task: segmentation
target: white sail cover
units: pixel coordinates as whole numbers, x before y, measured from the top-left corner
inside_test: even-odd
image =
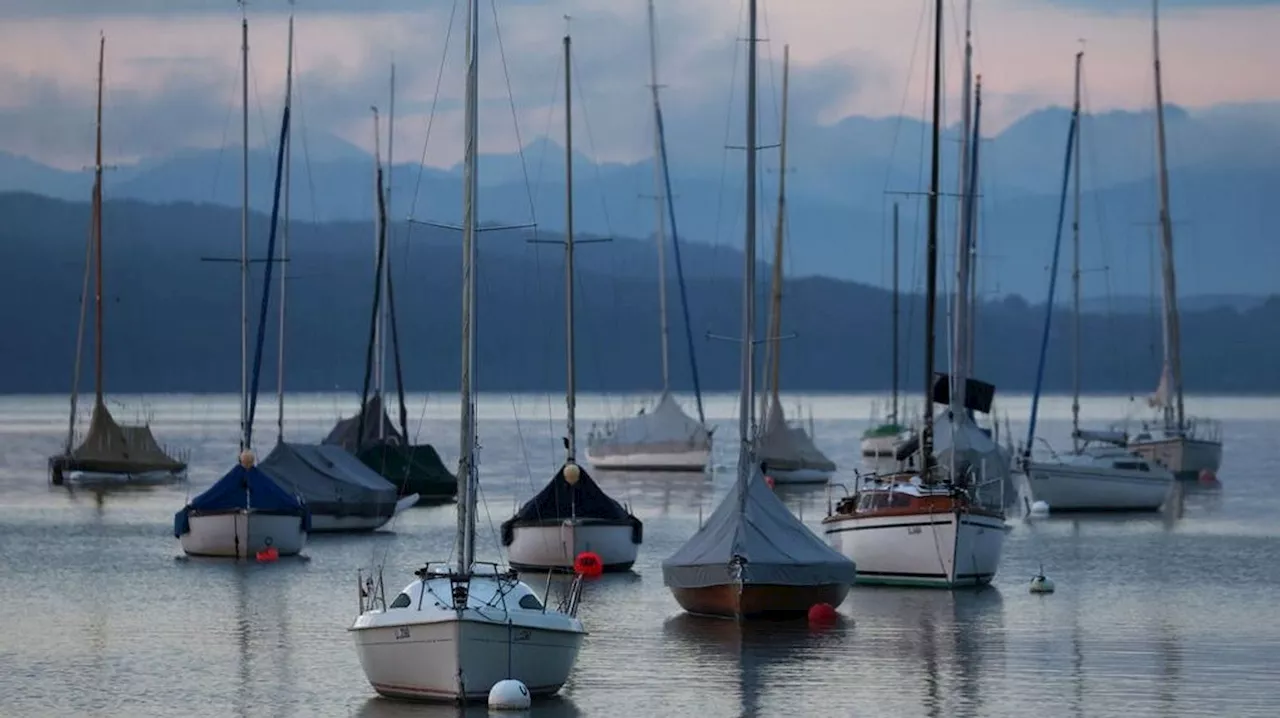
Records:
[[[853,584],[856,572],[854,563],[821,540],[788,509],[763,480],[763,476],[756,461],[746,483],[746,503],[740,514],[740,481],[736,481],[715,511],[697,533],[662,564],[665,586],[677,588],[696,588],[728,584],[739,580],[749,584],[800,585]]]
[[[708,432],[698,421],[688,416],[674,399],[669,392],[664,392],[653,409],[622,420],[605,432],[593,431],[588,440],[592,455],[596,456],[685,452],[709,447],[710,439]]]
[[[934,455],[938,466],[951,467],[954,454],[957,474],[963,473],[967,468],[971,468],[985,481],[1004,480],[1008,478],[1010,462],[1006,452],[996,444],[989,434],[976,425],[967,414],[945,410],[935,417],[933,427],[933,441]]]
[[[819,450],[802,427],[788,425],[780,401],[771,401],[763,429],[758,441],[757,459],[769,467],[781,470],[798,470],[807,469],[830,472],[835,471],[836,465]]]

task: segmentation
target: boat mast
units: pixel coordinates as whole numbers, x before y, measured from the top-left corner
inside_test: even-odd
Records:
[[[941,95],[942,7],[942,0],[935,0],[934,65],[932,112],[931,178],[928,199],[928,225],[926,287],[925,370],[923,417],[920,446],[921,458],[920,464],[922,477],[927,481],[931,481],[930,470],[933,460],[932,452],[933,444],[932,409],[933,395],[937,279],[939,174],[940,170],[939,144]]]
[[[574,313],[574,253],[572,131],[571,38],[567,33],[563,39],[564,58],[566,185],[565,205],[566,217],[565,260],[566,332],[566,362],[567,366],[566,399],[567,413],[566,464],[576,463],[576,428],[575,424],[576,392]],[[666,363],[664,350],[664,381]],[[664,317],[664,347],[665,351],[665,321]]]
[[[740,383],[741,387],[739,429],[741,443],[738,473],[739,512],[745,512],[748,482],[754,470],[755,456],[753,441],[755,425],[753,414],[754,408],[754,357],[756,242],[756,128],[757,0],[749,0],[749,33],[748,42],[746,142],[746,229],[745,234]]]
[[[377,435],[380,440],[385,439],[387,434],[385,406],[385,392],[387,372],[386,361],[386,333],[389,322],[390,300],[383,302],[379,308],[377,394],[379,398],[380,410],[377,417]],[[388,239],[392,239],[392,226],[388,224],[386,217],[393,217],[391,209],[391,185],[394,168],[393,161],[395,100],[395,64],[392,62],[390,73],[390,100],[388,120],[388,150],[386,168],[384,179],[379,181],[379,190],[384,194],[385,216],[378,221],[385,226],[381,229],[387,235]],[[389,285],[390,263],[385,255],[389,254],[389,247],[385,253],[378,279],[383,283],[383,296],[388,297],[387,285]],[[385,190],[381,185],[385,180]],[[407,427],[401,427],[407,432]]]
[[[1081,366],[1080,341],[1080,304],[1081,300],[1080,281],[1080,186],[1081,167],[1079,138],[1080,128],[1077,123],[1073,159],[1074,166],[1073,189],[1073,265],[1072,269],[1073,299],[1073,354],[1072,361],[1073,375],[1072,434],[1073,450],[1079,452],[1079,425]],[[1074,86],[1073,112],[1078,118],[1081,105],[1081,73],[1083,50],[1076,55]]]
[[[892,290],[892,328],[891,332],[892,340],[891,354],[892,358],[892,406],[890,422],[897,425],[899,416],[898,396],[899,390],[899,359],[898,355],[899,341],[898,333],[899,329],[899,206],[896,201],[893,206]]]
[[[94,255],[95,267],[95,410],[104,405],[103,338],[103,277],[102,254],[102,184],[103,172],[102,149],[102,118],[103,76],[105,37],[100,37],[96,123],[95,177],[92,202]]]
[[[1164,356],[1163,375],[1169,382],[1164,386],[1174,392],[1175,404],[1171,408],[1167,396],[1163,397],[1165,422],[1166,428],[1176,428],[1180,434],[1184,428],[1183,390],[1180,351],[1180,332],[1174,264],[1171,219],[1169,215],[1169,196],[1165,130],[1159,49],[1158,14],[1158,0],[1152,0],[1153,22],[1153,54],[1158,147],[1159,192],[1160,196],[1159,220],[1161,232],[1161,247],[1163,286],[1164,330]]]
[[[970,251],[969,193],[973,191],[969,186],[971,161],[969,145],[972,113],[971,94],[971,58],[972,54],[970,22],[971,0],[967,0],[965,12],[965,39],[963,59],[961,104],[962,122],[958,186],[959,204],[957,231],[956,278],[953,312],[953,332],[950,387],[950,408],[954,417],[965,412],[969,323]]]
[[[783,272],[783,246],[785,227],[785,179],[786,175],[789,60],[789,45],[784,45],[780,139],[780,158],[778,204],[775,228],[770,315],[767,339],[769,351],[769,393],[774,405],[779,401],[781,316]],[[766,415],[764,398],[762,400],[762,418]]]
[[[240,448],[242,452],[249,448],[248,402],[248,291],[249,269],[248,244],[249,183],[248,172],[248,25],[244,2],[241,0],[242,21],[242,182],[240,286],[241,292],[241,396],[240,419],[241,429]]]
[[[475,409],[472,386],[475,367],[475,282],[474,275],[475,253],[477,179],[478,89],[478,5],[476,0],[467,0],[467,65],[464,116],[465,133],[463,181],[463,228],[461,383],[461,438],[459,476],[457,555],[456,573],[469,575],[474,559],[476,458],[475,453],[476,438]]]
[[[663,201],[664,184],[662,166],[661,133],[656,121],[656,112],[653,137],[654,149],[654,164],[655,240],[657,244],[659,304],[662,377],[663,395],[670,391],[669,363],[669,335],[667,305],[665,255],[666,241]],[[656,45],[655,14],[653,0],[649,0],[647,6],[650,71],[652,100],[656,109],[659,101],[659,88],[656,59]]]
[[[284,372],[285,368],[287,283],[288,251],[290,231],[291,157],[291,135],[284,136],[285,150],[284,173],[283,222],[282,244],[279,259],[281,263],[280,274],[280,302],[277,365],[278,363],[277,390],[278,405],[277,428],[278,443],[283,441],[284,411]],[[285,108],[291,108],[292,92],[294,30],[293,0],[290,0],[291,11],[288,22],[287,60]]]

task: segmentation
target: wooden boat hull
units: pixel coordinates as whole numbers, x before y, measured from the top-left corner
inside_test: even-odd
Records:
[[[1140,456],[1160,464],[1170,470],[1179,479],[1196,479],[1202,471],[1206,470],[1215,474],[1220,468],[1222,456],[1222,442],[1186,437],[1175,436],[1166,438],[1136,439],[1130,442],[1129,449]]]
[[[805,615],[812,606],[819,603],[827,603],[833,606],[841,605],[851,587],[843,584],[828,584],[813,586],[799,586],[772,584],[744,584],[733,583],[695,588],[671,588],[676,600],[685,611],[693,614],[734,619],[780,617]]]
[[[62,455],[49,458],[49,469],[54,484],[62,484],[70,474],[79,473],[94,475],[119,477],[126,479],[133,477],[146,477],[148,481],[154,482],[156,478],[167,474],[175,479],[182,478],[188,466],[183,462],[154,462],[104,459],[82,459],[71,456]]]

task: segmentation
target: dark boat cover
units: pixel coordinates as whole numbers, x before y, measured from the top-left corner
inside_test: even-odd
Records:
[[[339,445],[353,453],[358,452],[362,447],[383,442],[402,445],[406,443],[406,438],[396,427],[387,413],[382,397],[375,393],[359,412],[350,418],[340,419],[322,443],[329,445]],[[363,434],[361,431],[360,421],[362,414],[364,418]]]
[[[83,442],[65,457],[55,457],[69,468],[116,473],[140,473],[152,471],[164,471],[177,472],[185,468],[185,464],[167,455],[155,439],[147,425],[122,425],[117,422],[103,403],[96,403],[93,409],[88,430]]]
[[[428,444],[406,446],[384,442],[367,444],[356,454],[363,463],[395,485],[401,497],[416,493],[424,501],[447,499],[456,496],[458,485],[457,478],[444,464],[435,448]]]
[[[301,497],[294,495],[257,467],[246,468],[238,464],[202,493],[193,498],[184,508],[175,514],[175,536],[180,537],[189,530],[188,517],[191,512],[215,512],[251,508],[259,512],[303,516],[303,530],[309,530],[309,508]]]
[[[280,442],[259,464],[259,468],[282,486],[299,494],[314,514],[345,516],[392,516],[398,496],[395,486],[340,446],[321,444],[317,445]]]
[[[550,522],[557,523],[570,518],[589,519],[630,524],[633,531],[633,542],[640,543],[642,536],[642,522],[619,503],[604,492],[593,480],[584,467],[578,464],[579,478],[572,486],[564,478],[565,466],[561,468],[547,485],[536,495],[522,506],[516,514],[501,525],[502,540],[504,545],[511,545],[512,531],[516,525],[536,525]]]

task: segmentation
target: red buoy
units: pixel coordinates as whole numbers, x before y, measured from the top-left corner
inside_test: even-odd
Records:
[[[835,608],[830,603],[819,603],[811,606],[808,612],[808,619],[811,624],[824,625],[830,625],[838,622],[839,616]]]
[[[273,546],[267,546],[267,547],[257,552],[256,557],[259,562],[270,562],[275,561],[279,558],[278,550]]]
[[[766,475],[764,478],[766,485],[771,489],[775,488],[775,481],[773,477]]]
[[[598,578],[603,572],[603,565],[601,557],[596,553],[589,551],[584,551],[577,555],[574,562],[574,568],[575,572],[582,575],[587,578]]]
[[[1199,471],[1198,480],[1201,485],[1212,486],[1218,484],[1218,481],[1215,474],[1211,469],[1206,468]]]

